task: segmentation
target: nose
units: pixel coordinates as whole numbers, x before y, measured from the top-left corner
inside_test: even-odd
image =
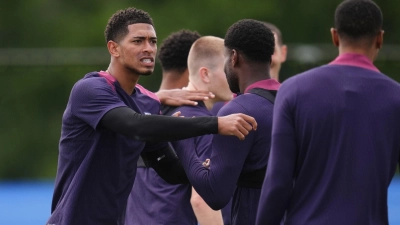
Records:
[[[144,45],[143,52],[154,53],[156,49],[156,45],[151,41],[153,40],[146,40]]]

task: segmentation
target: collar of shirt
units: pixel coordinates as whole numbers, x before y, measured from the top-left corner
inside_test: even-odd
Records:
[[[256,82],[252,84],[247,87],[244,93],[246,93],[250,90],[254,88],[260,88],[268,90],[278,90],[280,86],[280,83],[274,79],[266,79],[264,80],[263,80]]]
[[[343,53],[345,54],[340,54],[336,59],[329,63],[329,65],[344,65],[360,67],[366,69],[378,72],[380,72],[366,56],[361,54],[351,53]]]

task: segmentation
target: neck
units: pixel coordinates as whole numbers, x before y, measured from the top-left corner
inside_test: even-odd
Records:
[[[106,71],[108,73],[116,79],[120,85],[123,90],[129,95],[133,94],[134,89],[139,79],[139,75],[133,73],[122,67],[114,67],[110,64]]]
[[[197,85],[193,84],[193,82],[189,81],[189,82],[186,88],[187,90],[198,91],[203,90]]]
[[[163,71],[162,79],[159,90],[179,89],[184,87],[187,86],[188,82],[189,82],[187,73],[187,69],[186,71],[182,73],[175,71]]]
[[[247,87],[256,82],[267,79],[271,79],[270,73],[270,69],[269,64],[253,64],[248,66],[248,69],[243,70],[237,73],[239,74],[243,74],[243,75],[239,77],[239,87],[241,94],[242,92],[243,94]]]
[[[205,105],[208,110],[211,110],[216,102],[214,99],[210,99],[205,101],[204,100]]]
[[[279,81],[279,68],[278,70],[275,66],[275,68],[271,68],[270,71],[270,76],[271,78],[276,80]]]
[[[358,47],[346,46],[340,45],[339,48],[339,55],[348,53],[365,55],[372,63],[376,59],[378,51],[378,49],[374,48],[362,48]]]
[[[194,90],[201,91],[208,91],[207,88],[202,88],[202,86],[197,84],[195,85],[194,86],[193,82],[189,82],[189,84],[187,86],[186,90],[191,90],[196,91]],[[217,96],[216,98],[211,98],[205,101],[203,101],[205,105],[208,110],[211,110],[214,105],[218,100]]]

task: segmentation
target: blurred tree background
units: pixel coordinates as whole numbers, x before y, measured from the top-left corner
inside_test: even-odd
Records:
[[[340,0],[325,1],[305,0],[301,1],[287,0],[250,0],[246,1],[232,0],[212,0],[194,1],[176,0],[120,1],[88,0],[84,1],[72,0],[15,0],[0,2],[0,152],[0,179],[54,178],[56,172],[61,120],[72,85],[88,72],[107,69],[109,58],[103,33],[109,17],[118,10],[130,7],[140,8],[150,13],[154,21],[159,43],[171,33],[184,28],[197,31],[201,34],[223,37],[228,27],[239,19],[249,18],[272,22],[280,28],[283,34],[284,41],[289,47],[288,59],[281,71],[282,80],[310,68],[329,62],[337,55],[337,51],[331,44],[329,29],[333,26],[334,11]],[[395,80],[400,81],[400,49],[399,45],[400,29],[395,29],[395,24],[400,24],[400,1],[375,0],[384,13],[385,44],[376,63],[380,70]],[[152,91],[156,91],[160,83],[161,71],[157,63],[154,75],[141,78],[140,83]]]

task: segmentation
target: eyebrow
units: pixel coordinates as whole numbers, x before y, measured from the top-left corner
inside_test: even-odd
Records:
[[[145,36],[135,36],[131,38],[143,39],[147,39],[147,37]],[[157,37],[151,37],[148,39],[157,39]]]

